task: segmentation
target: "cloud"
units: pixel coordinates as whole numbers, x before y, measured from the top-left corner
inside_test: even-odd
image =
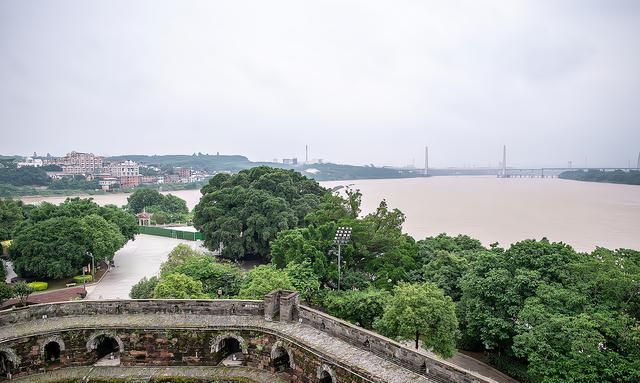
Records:
[[[621,166],[638,154],[640,116],[633,102],[640,96],[638,29],[639,5],[634,1],[426,1],[222,2],[194,1],[27,2],[12,0],[0,3],[0,84],[1,153],[92,151],[103,154],[220,152],[245,154],[259,160],[303,155],[305,143],[311,146],[312,156],[340,162],[390,164],[405,164],[422,155],[424,145],[430,145],[434,166],[498,163],[502,143],[509,145],[510,163],[526,165],[564,165],[570,159],[577,165],[587,156],[590,164]]]

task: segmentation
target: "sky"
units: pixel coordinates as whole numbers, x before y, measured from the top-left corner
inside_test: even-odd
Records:
[[[305,156],[305,145],[309,145],[309,157],[338,163],[392,165],[424,164],[424,146],[429,145],[430,166],[497,166],[502,156],[502,145],[508,145],[508,164],[518,166],[595,166],[636,166],[640,143],[640,1],[630,0],[477,0],[249,1],[239,0],[217,1],[66,1],[0,0],[0,154],[64,154],[73,150],[105,155],[218,153],[247,155],[252,161]]]

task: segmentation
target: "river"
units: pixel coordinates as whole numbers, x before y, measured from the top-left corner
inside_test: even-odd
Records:
[[[407,233],[418,239],[444,232],[451,234],[467,234],[482,241],[486,245],[498,241],[503,247],[522,239],[546,237],[554,241],[563,241],[582,251],[589,251],[597,246],[640,249],[640,186],[580,182],[559,179],[519,178],[500,179],[493,177],[433,177],[425,178],[322,182],[323,187],[351,184],[363,192],[362,210],[365,214],[374,211],[381,199],[386,199],[390,207],[398,208],[406,214],[404,229]],[[92,196],[97,203],[122,205],[126,204],[127,193]],[[201,196],[199,189],[168,192],[186,200],[189,208],[193,208]],[[55,203],[63,201],[65,197],[23,197],[24,202],[38,202],[44,200]]]

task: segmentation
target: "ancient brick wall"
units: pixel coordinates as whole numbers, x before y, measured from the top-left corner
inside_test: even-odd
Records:
[[[66,367],[90,365],[96,362],[98,358],[96,351],[86,349],[91,339],[101,335],[116,337],[123,347],[120,357],[121,366],[195,366],[218,365],[223,357],[216,347],[220,340],[230,337],[240,340],[246,366],[278,372],[273,363],[274,357],[284,350],[289,356],[290,369],[284,370],[290,377],[292,382],[317,382],[319,373],[325,368],[342,383],[365,383],[365,380],[300,345],[271,334],[253,330],[241,330],[237,331],[200,329],[192,330],[175,329],[167,330],[117,329],[106,330],[96,329],[85,329],[28,337],[2,343],[2,348],[12,350],[18,356],[19,360],[12,370],[14,376],[43,372]],[[50,342],[55,342],[61,345],[60,359],[52,363],[45,360],[44,346]]]

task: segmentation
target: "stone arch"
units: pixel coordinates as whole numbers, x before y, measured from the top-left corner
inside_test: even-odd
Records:
[[[61,336],[57,335],[46,337],[43,341],[40,348],[41,357],[43,357],[44,359],[45,353],[45,348],[49,343],[54,342],[58,344],[61,352],[65,351],[66,347],[64,341]]]
[[[322,364],[317,370],[317,377],[320,383],[337,383],[335,373],[333,370],[330,366],[326,364]]]
[[[2,346],[4,347],[0,347],[0,353],[5,355],[6,359],[11,362],[14,366],[18,366],[20,364],[21,360],[20,356],[11,348]]]
[[[108,331],[98,331],[93,333],[87,341],[86,346],[87,352],[91,352],[97,349],[98,343],[98,339],[103,336],[113,338],[117,342],[119,350],[118,350],[121,354],[124,350],[124,344],[118,335],[112,332]]]
[[[214,338],[211,342],[210,348],[211,352],[219,352],[221,348],[221,344],[225,339],[230,338],[237,340],[240,345],[243,354],[248,354],[248,346],[245,340],[240,335],[233,333],[229,332],[220,334]]]
[[[272,361],[280,356],[281,356],[279,349],[285,350],[283,351],[287,353],[289,360],[289,365],[291,369],[295,369],[295,363],[294,361],[293,354],[290,347],[283,342],[283,341],[280,340],[276,342],[275,343],[272,347],[270,355]]]

